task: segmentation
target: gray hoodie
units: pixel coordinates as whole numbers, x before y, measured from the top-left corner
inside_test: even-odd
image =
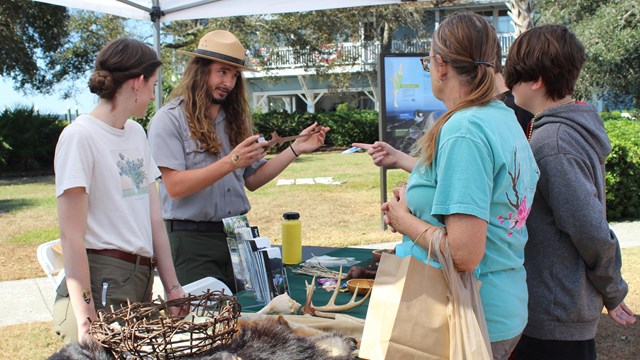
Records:
[[[621,276],[621,255],[618,240],[608,225],[606,217],[605,172],[605,159],[612,150],[602,120],[594,108],[583,103],[556,106],[543,111],[534,124],[531,146],[541,173],[531,211],[527,223],[529,238],[525,248],[525,264],[529,294],[529,320],[524,332],[527,336],[548,340],[588,340],[594,338],[602,308],[613,309],[622,302],[628,291],[627,285]]]

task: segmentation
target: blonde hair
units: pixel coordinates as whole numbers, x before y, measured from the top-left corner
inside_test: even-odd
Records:
[[[188,64],[181,81],[172,93],[171,98],[183,97],[185,112],[191,136],[199,145],[203,149],[214,155],[219,155],[222,145],[216,133],[215,120],[211,116],[208,110],[213,100],[213,96],[209,88],[208,83],[210,72],[210,66],[213,61],[195,56]],[[229,137],[230,145],[233,148],[252,134],[251,115],[246,97],[244,79],[240,74],[234,87],[221,106],[226,115],[226,130]]]
[[[497,35],[489,23],[480,15],[470,12],[462,12],[447,17],[439,26],[433,35],[432,42],[433,55],[439,54],[443,62],[448,64],[462,80],[462,86],[468,90],[468,95],[443,114],[429,130],[414,144],[413,151],[420,155],[420,163],[425,166],[430,166],[436,154],[438,137],[442,128],[455,112],[467,108],[486,104],[494,99],[494,71],[490,65],[494,64],[496,59]]]

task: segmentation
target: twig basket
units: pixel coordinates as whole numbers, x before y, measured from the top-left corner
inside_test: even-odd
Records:
[[[91,323],[91,334],[98,343],[112,352],[117,359],[139,358],[144,359],[177,359],[195,355],[229,343],[237,329],[237,322],[240,312],[240,307],[235,297],[225,295],[217,290],[200,295],[191,295],[184,298],[165,301],[161,298],[147,303],[135,303],[109,313],[99,309],[97,316],[98,320]],[[185,318],[171,317],[165,309],[172,306],[179,307],[189,306],[192,310]]]

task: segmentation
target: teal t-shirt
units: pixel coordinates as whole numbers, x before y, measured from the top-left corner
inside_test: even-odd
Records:
[[[480,292],[491,342],[510,339],[522,332],[527,322],[527,308],[528,296],[525,270],[523,266],[525,245],[528,236],[525,224],[533,199],[539,175],[539,171],[529,145],[512,111],[501,102],[494,101],[484,106],[474,107],[456,112],[442,128],[438,139],[436,155],[431,165],[425,168],[419,162],[411,173],[407,186],[407,202],[412,214],[431,224],[444,226],[444,215],[457,214],[473,215],[488,222],[485,254],[474,273],[481,282]],[[396,251],[399,256],[411,255],[423,261],[427,258],[426,251],[412,243],[406,235]]]

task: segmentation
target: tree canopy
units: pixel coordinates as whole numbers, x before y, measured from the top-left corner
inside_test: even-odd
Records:
[[[539,23],[564,23],[575,33],[586,48],[587,60],[577,85],[577,96],[589,101],[594,96],[600,96],[618,106],[640,106],[640,2],[623,0],[537,0],[541,17]],[[628,104],[630,99],[634,104]]]
[[[40,68],[50,66],[52,60],[56,53],[62,46],[68,34],[67,24],[69,20],[69,14],[65,7],[55,6],[24,0],[5,0],[0,3],[0,36],[2,40],[0,44],[0,65],[1,75],[12,78],[20,86],[24,86],[34,82],[38,82],[44,76]]]
[[[428,7],[472,2],[459,0],[435,0],[430,2],[419,2],[394,5],[328,10],[298,13],[250,16],[203,20],[173,21],[163,27],[164,49],[194,48],[203,34],[214,29],[226,29],[233,32],[252,52],[254,60],[263,65],[275,56],[277,47],[288,47],[305,62],[304,66],[315,69],[320,73],[330,73],[331,66],[341,66],[356,62],[353,55],[339,57],[329,64],[322,64],[322,57],[307,54],[319,54],[338,41],[368,42],[380,44],[380,51],[391,52],[391,37],[397,29],[412,28],[418,39],[428,38]],[[97,53],[108,41],[127,34],[124,18],[83,11],[70,11],[63,7],[26,0],[3,0],[0,5],[0,75],[11,78],[18,90],[45,93],[62,90],[63,97],[72,96],[74,89],[54,87],[66,81],[83,78],[92,67]],[[510,10],[518,12],[512,15],[522,29],[529,27],[534,18],[539,23],[565,23],[575,32],[586,48],[587,62],[577,86],[576,96],[589,100],[594,96],[617,101],[632,100],[636,108],[640,102],[640,2],[625,0],[507,0]],[[163,69],[167,83],[166,91],[170,90],[172,81],[181,71],[180,64],[186,61],[171,51],[163,51],[164,64],[178,64],[174,68],[166,65]]]
[[[249,16],[173,22],[165,27],[165,32],[175,37],[175,42],[167,47],[195,47],[201,35],[214,29],[226,29],[232,32],[245,44],[250,44],[254,47],[271,47],[284,46],[297,49],[320,50],[321,46],[343,40],[354,39],[358,41],[362,34],[364,24],[369,24],[365,31],[371,36],[370,40],[382,43],[385,50],[384,46],[389,46],[394,30],[401,27],[412,27],[418,37],[425,36],[426,32],[423,26],[426,13],[424,9],[446,4],[467,3],[472,1],[448,0],[435,0],[425,2],[363,7],[344,9],[332,9],[307,12]]]
[[[13,79],[16,89],[25,92],[33,91],[46,94],[51,93],[55,90],[62,90],[62,96],[67,97],[73,94],[74,88],[68,86],[61,89],[58,85],[68,80],[72,81],[83,77],[87,71],[93,67],[97,52],[109,41],[125,34],[124,20],[114,16],[82,11],[70,11],[64,7],[27,0],[3,0],[0,4],[0,36],[4,39],[0,43],[0,75]]]
[[[335,72],[330,70],[340,66],[352,66],[358,63],[361,52],[340,52],[337,42],[353,42],[365,47],[370,46],[380,46],[381,52],[392,52],[392,36],[396,30],[404,27],[413,29],[416,39],[429,39],[431,29],[425,26],[429,21],[433,22],[427,9],[437,5],[449,4],[465,1],[447,0],[409,3],[381,6],[360,7],[351,9],[334,9],[297,13],[247,16],[202,20],[176,21],[164,27],[165,34],[171,38],[173,42],[163,44],[163,48],[179,48],[194,49],[202,35],[214,29],[224,29],[233,32],[251,52],[256,65],[269,72],[268,64],[282,54],[277,51],[283,48],[291,48],[291,55],[300,61],[303,67],[313,69],[318,76],[326,76],[337,89],[347,86],[349,76],[358,76],[358,72]],[[186,62],[187,58],[173,57],[164,59],[178,64],[175,69],[176,74],[170,74],[174,69],[164,68],[165,79],[180,77],[181,62]],[[426,46],[418,51],[427,51]]]
[[[125,28],[125,19],[111,15],[105,15],[89,11],[73,11],[67,26],[69,35],[65,40],[62,47],[52,57],[53,65],[43,70],[47,75],[43,82],[35,84],[36,90],[46,93],[46,89],[61,82],[88,78],[87,71],[93,69],[98,51],[108,42],[122,36],[133,36]],[[62,97],[70,97],[76,89],[72,87],[64,87]]]

